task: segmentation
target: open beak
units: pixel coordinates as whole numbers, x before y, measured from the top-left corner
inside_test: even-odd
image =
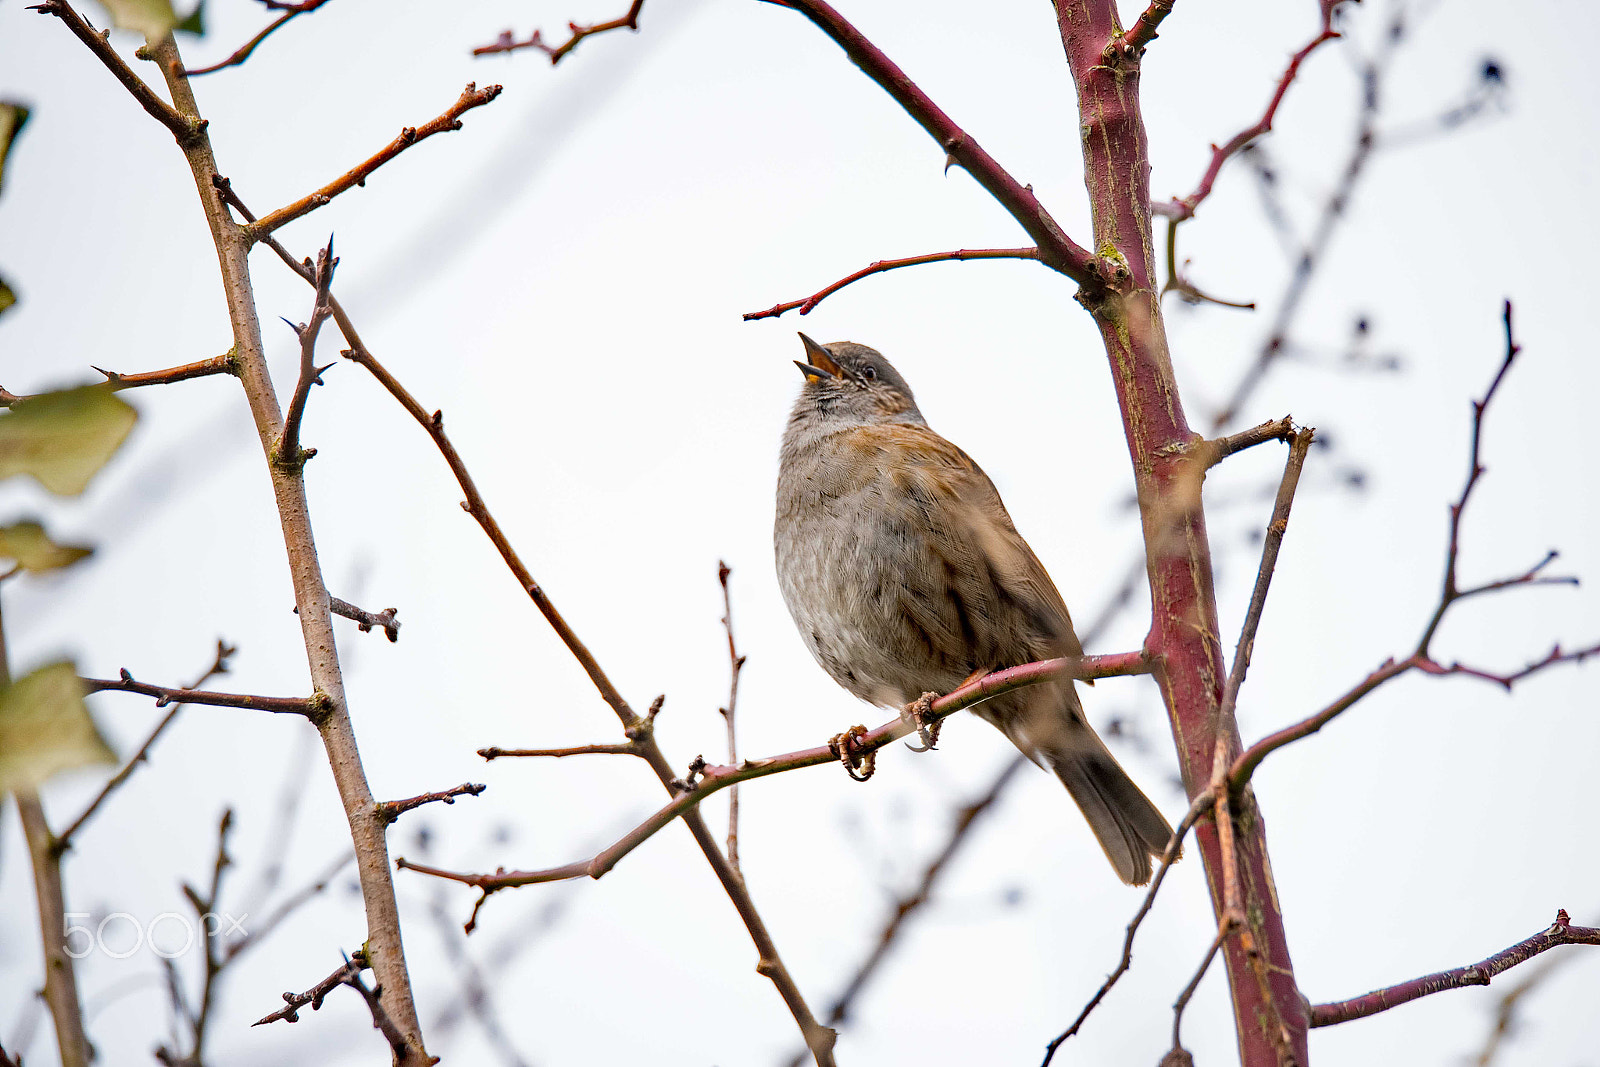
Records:
[[[799,335],[804,345],[808,362],[795,361],[796,365],[808,380],[843,377],[843,371],[828,353],[826,349],[803,333]]]

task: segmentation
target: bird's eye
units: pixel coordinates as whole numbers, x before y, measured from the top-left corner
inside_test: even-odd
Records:
[[[877,376],[875,367],[868,365],[863,370],[862,375],[867,380],[874,380]]]

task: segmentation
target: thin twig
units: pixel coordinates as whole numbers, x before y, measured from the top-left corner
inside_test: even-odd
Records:
[[[520,41],[515,39],[510,30],[503,31],[493,44],[476,47],[471,51],[474,56],[509,53],[525,49],[534,49],[547,54],[553,67],[575,49],[580,42],[588,37],[620,29],[638,31],[638,20],[645,0],[634,0],[627,12],[618,18],[586,26],[568,22],[569,38],[559,46],[552,46],[543,41],[541,30],[535,29],[529,38]]]
[[[501,93],[502,87],[494,84],[479,90],[473,82],[468,84],[457,101],[445,112],[419,127],[405,127],[391,143],[370,158],[313,193],[271,213],[248,225],[247,234],[254,240],[259,240],[284,225],[330,202],[332,198],[357,186],[364,186],[366,179],[377,169],[417,143],[437,133],[459,130],[462,126],[461,116],[467,111],[490,103]]]
[[[1488,985],[1495,976],[1551,948],[1569,944],[1600,945],[1600,928],[1573,927],[1565,909],[1558,911],[1555,921],[1549,928],[1477,963],[1429,975],[1380,989],[1345,1001],[1316,1005],[1311,1008],[1311,1027],[1328,1026],[1380,1013],[1418,998],[1451,989]]]
[[[1288,442],[1294,437],[1296,429],[1289,415],[1279,420],[1265,422],[1255,427],[1222,437],[1208,440],[1196,446],[1196,456],[1207,470],[1235,453],[1269,441],[1278,440]]]
[[[855,282],[875,274],[909,266],[948,261],[962,261],[972,259],[1013,259],[1040,260],[1041,254],[1037,247],[1020,248],[964,249],[946,252],[877,261],[864,268],[842,278],[812,295],[797,300],[779,303],[768,309],[744,314],[743,321],[752,321],[777,316],[798,308],[801,315],[807,315],[826,298]]]
[[[135,693],[156,698],[158,708],[173,704],[193,704],[254,709],[280,714],[296,714],[313,717],[318,713],[319,703],[315,698],[267,696],[164,687],[136,681],[125,668],[119,680],[79,678],[86,692],[115,691]]]
[[[1197,796],[1185,816],[1176,827],[1139,908],[1127,925],[1121,956],[1117,965],[1080,1012],[1071,1025],[1048,1044],[1041,1067],[1048,1067],[1059,1047],[1078,1032],[1087,1019],[1131,965],[1134,939],[1140,926],[1150,911],[1168,870],[1181,854],[1183,841],[1195,823],[1212,809],[1215,795],[1208,789]]]
[[[1040,261],[1083,285],[1098,289],[1105,283],[1096,256],[1069,238],[1030,189],[1016,179],[959,126],[901,69],[849,22],[823,0],[787,0],[785,5],[803,14],[843,49],[854,64],[891,97],[935,140],[952,163],[962,167],[1017,221],[1038,248]]]
[[[1225,917],[1205,954],[1188,984],[1183,989],[1173,1005],[1172,1050],[1181,1050],[1181,1024],[1184,1011],[1230,932],[1232,928],[1231,917]]]
[[[738,763],[735,714],[740,674],[747,658],[737,653],[731,622],[731,599],[728,581],[731,570],[725,562],[719,560],[718,577],[723,593],[725,612],[722,620],[727,638],[730,661],[730,690],[727,706],[719,710],[725,720],[728,740],[728,761],[731,766]],[[725,850],[729,863],[735,870],[739,870],[738,841],[739,791],[736,785],[729,790],[729,823]]]
[[[148,113],[168,129],[181,144],[186,144],[205,129],[205,121],[198,119],[192,120],[161,98],[127,65],[105,37],[91,26],[64,0],[46,0],[29,9],[59,18],[68,28],[102,63]]]
[[[309,989],[301,993],[286,992],[282,994],[285,1006],[257,1020],[252,1026],[259,1026],[278,1021],[298,1022],[298,1009],[308,1005],[314,1010],[319,1010],[326,996],[334,989],[348,983],[349,979],[359,975],[370,966],[365,957],[359,953],[352,957],[348,957],[338,969]]]
[[[285,417],[283,431],[274,457],[279,464],[301,465],[310,454],[300,448],[299,433],[311,387],[322,384],[321,373],[333,364],[317,367],[315,363],[315,346],[322,324],[331,314],[329,303],[331,283],[339,260],[333,254],[333,241],[330,236],[328,244],[319,251],[315,270],[316,277],[314,306],[308,323],[293,327],[300,343],[300,367],[298,379]]]
[[[401,800],[381,802],[377,805],[378,814],[387,825],[396,821],[401,814],[426,804],[437,802],[452,805],[457,797],[465,795],[478,796],[486,789],[487,785],[468,782],[442,791],[426,793]]]
[[[769,758],[716,766],[697,761],[692,780],[678,779],[684,786],[673,799],[609,847],[590,858],[547,869],[476,874],[444,871],[397,859],[396,866],[475,886],[487,895],[508,888],[581,877],[600,878],[637,847],[678,818],[688,815],[712,794],[739,783],[780,773],[839,762],[840,753],[829,744]],[[934,700],[924,723],[934,722],[1000,694],[1061,678],[1091,679],[1150,673],[1151,665],[1142,651],[1129,653],[1044,661],[1012,668],[984,676]],[[898,716],[872,731],[862,730],[851,743],[856,755],[871,753],[918,729],[906,717]]]
[[[1152,211],[1178,221],[1191,218],[1200,204],[1209,196],[1217,177],[1226,161],[1253,141],[1271,131],[1276,114],[1289,88],[1293,84],[1303,62],[1323,44],[1341,36],[1331,27],[1334,4],[1324,5],[1321,27],[1317,35],[1292,56],[1261,117],[1237,133],[1221,146],[1212,145],[1212,159],[1194,191],[1182,198],[1174,198],[1166,204],[1152,205]]]
[[[507,749],[496,747],[488,747],[477,750],[477,754],[487,761],[505,757],[547,757],[558,758],[577,755],[604,754],[641,755],[639,748],[630,742],[618,744],[597,744],[558,748],[536,749]]]
[[[72,823],[55,838],[55,847],[59,853],[69,848],[73,837],[104,803],[132,774],[136,768],[147,760],[149,752],[155,742],[183,709],[184,704],[180,702],[168,713],[149,735],[132,757],[119,769]],[[214,676],[228,673],[228,658],[236,652],[236,648],[219,639],[213,661],[188,689],[195,689]]]
[[[391,644],[398,641],[398,632],[401,625],[396,619],[398,609],[392,607],[376,613],[367,611],[352,603],[329,596],[330,609],[334,614],[357,622],[359,632],[369,632],[375,627],[382,628]],[[298,615],[298,607],[294,610]]]
[[[185,71],[186,76],[191,78],[216,72],[229,67],[243,64],[266,38],[285,24],[300,15],[315,11],[329,0],[303,0],[299,3],[271,5],[276,9],[283,11],[281,15],[222,61],[205,67],[189,69]]]

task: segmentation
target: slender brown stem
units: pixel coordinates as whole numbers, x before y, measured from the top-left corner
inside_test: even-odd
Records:
[[[263,217],[247,226],[244,234],[252,241],[259,240],[284,225],[328,203],[335,197],[357,186],[364,186],[366,179],[377,169],[417,143],[435,134],[462,129],[461,116],[467,111],[490,103],[501,93],[502,87],[494,84],[479,90],[474,83],[469,83],[455,103],[441,115],[418,127],[405,127],[390,144],[362,163],[311,194]]]
[[[181,145],[185,145],[204,131],[204,120],[192,115],[187,115],[162,99],[125,63],[106,37],[92,27],[64,0],[45,0],[31,9],[59,18],[67,27],[102,63],[149,115],[169,129]]]
[[[401,814],[426,804],[438,802],[449,805],[454,803],[456,798],[463,795],[478,796],[486,789],[487,785],[468,782],[442,791],[425,793],[401,800],[381,802],[377,806],[379,816],[387,823],[393,823]]]
[[[287,5],[281,9],[283,13],[225,59],[209,66],[185,70],[186,76],[191,78],[213,73],[237,65],[241,65],[250,58],[254,51],[269,36],[284,25],[300,15],[313,12],[329,0],[304,0],[300,3]]]
[[[1600,945],[1600,928],[1573,927],[1565,909],[1559,911],[1551,927],[1479,962],[1389,986],[1349,1000],[1317,1005],[1311,1009],[1311,1026],[1316,1027],[1328,1026],[1377,1014],[1419,998],[1452,989],[1488,985],[1495,976],[1552,948],[1570,944]]]
[[[192,704],[253,709],[279,714],[298,714],[314,719],[324,710],[317,698],[280,697],[163,687],[137,681],[124,670],[121,678],[116,680],[89,678],[80,679],[87,692],[116,691],[134,693],[156,698],[158,708],[173,704]]]
[[[72,839],[80,829],[98,810],[113,792],[117,790],[146,759],[155,742],[183,709],[184,704],[179,702],[158,724],[135,753],[112,777],[72,823],[55,838],[58,851],[63,851],[70,847]],[[211,677],[228,672],[227,659],[238,650],[219,639],[213,662],[188,689],[196,689]]]
[[[496,747],[488,747],[477,750],[477,754],[487,761],[505,757],[545,757],[558,758],[577,755],[602,754],[640,755],[639,748],[630,742],[618,744],[597,744],[558,748],[534,749],[507,749]]]
[[[1225,917],[1202,960],[1191,979],[1186,985],[1173,1005],[1172,1049],[1177,1050],[1182,1048],[1181,1039],[1181,1025],[1183,1013],[1202,980],[1208,971],[1217,953],[1232,930],[1232,921]]]
[[[219,171],[176,45],[170,35],[150,49],[179,111],[199,131],[182,145],[218,253],[239,375],[269,470],[278,511],[314,694],[315,718],[346,816],[357,860],[367,923],[365,953],[376,974],[385,1011],[406,1036],[405,1054],[397,1057],[397,1067],[414,1067],[428,1062],[405,961],[386,839],[386,826],[378,814],[366,777],[346,702],[326,583],[321,573],[301,468],[271,462],[283,436],[283,421],[266,363],[248,265],[248,252],[254,237],[231,219],[225,194],[212,181]]]
[[[851,284],[872,275],[909,266],[948,261],[962,261],[974,259],[1016,259],[1039,260],[1041,256],[1038,247],[1021,248],[967,249],[878,261],[839,280],[811,295],[797,300],[779,303],[763,311],[745,313],[742,320],[751,321],[778,316],[798,308],[801,315],[807,315],[823,300]]]
[[[526,49],[532,49],[544,52],[549,58],[553,67],[575,49],[580,42],[588,37],[620,29],[638,30],[638,21],[645,0],[634,0],[627,12],[618,18],[586,26],[568,22],[569,38],[558,46],[551,46],[544,41],[540,30],[535,29],[529,38],[518,41],[509,30],[503,31],[494,43],[473,48],[473,56],[508,53]]]
[[[282,434],[276,450],[276,463],[300,466],[310,454],[300,448],[300,429],[312,385],[321,385],[321,374],[327,367],[318,368],[315,364],[315,346],[322,324],[332,314],[329,305],[330,288],[338,259],[332,255],[333,244],[331,236],[328,245],[319,251],[316,266],[315,300],[309,323],[294,328],[300,343],[300,368],[296,386],[286,413]]]

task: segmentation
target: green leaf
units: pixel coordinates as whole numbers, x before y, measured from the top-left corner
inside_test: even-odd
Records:
[[[174,11],[170,0],[99,0],[110,15],[113,23],[116,27],[144,34],[148,41],[159,41],[181,21]]]
[[[3,188],[6,161],[12,144],[29,118],[29,109],[21,104],[9,101],[0,101],[0,188]]]
[[[83,700],[84,692],[73,662],[59,662],[41,668],[0,691],[0,792],[32,788],[58,772],[91,764],[115,764],[118,759],[96,726]]]
[[[82,494],[92,476],[107,462],[125,440],[137,417],[136,411],[102,384],[36,395],[13,405],[8,414],[0,415],[0,479],[24,472],[36,478],[48,490],[61,496]]]
[[[177,31],[203,37],[205,33],[204,18],[204,0],[201,1],[190,14],[182,19],[174,28]]]
[[[4,279],[0,277],[0,315],[17,303],[17,298],[14,291]]]
[[[31,572],[41,572],[69,566],[93,553],[90,547],[57,544],[51,540],[40,524],[30,521],[22,521],[7,527],[0,527],[0,558],[13,560],[24,569]]]

